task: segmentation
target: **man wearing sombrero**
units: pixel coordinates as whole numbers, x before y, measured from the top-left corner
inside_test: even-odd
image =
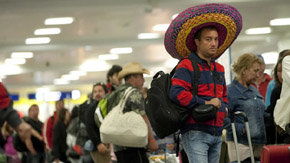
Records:
[[[113,92],[116,98],[115,98],[113,106],[119,103],[120,98],[126,95],[123,93],[130,87],[134,88],[133,92],[129,94],[127,101],[125,102],[125,106],[123,112],[135,111],[141,115],[145,121],[147,125],[148,129],[148,148],[151,150],[157,150],[158,146],[152,134],[152,129],[151,131],[150,123],[146,115],[145,111],[145,107],[144,98],[141,92],[142,87],[143,89],[144,79],[143,74],[149,74],[149,71],[141,66],[141,64],[137,62],[132,62],[125,65],[119,73],[118,76],[119,80],[124,79],[126,83],[121,85]],[[147,157],[145,148],[125,147],[114,145],[114,151],[117,157],[118,163],[149,163],[148,157]]]
[[[188,8],[179,14],[172,22],[165,35],[165,48],[172,57],[179,59],[185,58],[177,65],[175,73],[172,79],[172,86],[170,90],[170,99],[174,102],[189,109],[191,109],[199,105],[206,104],[212,104],[219,109],[216,114],[216,118],[205,122],[196,122],[191,116],[181,128],[182,140],[182,144],[187,154],[190,163],[217,163],[219,162],[222,139],[223,122],[227,112],[227,103],[226,84],[224,74],[224,67],[215,61],[233,42],[241,30],[242,26],[242,18],[240,14],[234,7],[224,4],[206,4]],[[200,72],[197,95],[193,95],[194,69],[190,59],[197,63]]]

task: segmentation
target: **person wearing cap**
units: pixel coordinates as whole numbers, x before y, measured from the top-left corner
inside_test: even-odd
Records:
[[[125,65],[118,75],[118,79],[124,79],[126,83],[121,85],[112,93],[116,94],[115,99],[112,105],[115,106],[119,103],[119,101],[124,94],[125,90],[130,87],[134,88],[133,92],[130,94],[125,104],[123,112],[135,111],[142,116],[146,123],[148,127],[148,146],[149,150],[157,150],[158,146],[153,136],[149,121],[146,115],[145,111],[145,107],[144,98],[141,92],[144,83],[144,79],[143,74],[149,74],[149,71],[143,68],[140,63],[136,62],[132,62]],[[117,158],[118,163],[150,163],[146,155],[146,151],[145,147],[141,148],[125,147],[114,145],[114,150]]]
[[[216,114],[216,118],[205,122],[196,122],[191,115],[180,128],[183,147],[188,157],[189,163],[217,163],[219,162],[222,139],[223,122],[227,114],[227,92],[223,66],[215,61],[233,42],[241,31],[242,25],[242,18],[239,12],[233,7],[229,5],[216,3],[212,3],[190,7],[182,12],[172,21],[165,34],[165,39],[164,43],[167,51],[171,56],[178,59],[182,59],[176,67],[175,72],[171,80],[172,84],[169,94],[170,99],[177,104],[186,107],[189,111],[196,106],[206,104],[211,104],[218,108]],[[200,76],[198,82],[198,86],[197,95],[193,95],[194,85],[194,69],[190,59],[196,62],[200,72]]]
[[[106,86],[108,90],[108,93],[110,93],[115,90],[116,90],[117,87],[121,84],[121,80],[118,79],[118,74],[122,69],[122,67],[118,65],[113,65],[109,71],[107,73],[107,82]]]

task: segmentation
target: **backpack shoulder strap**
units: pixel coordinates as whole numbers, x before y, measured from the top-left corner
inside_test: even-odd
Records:
[[[200,71],[198,66],[195,60],[191,58],[187,57],[189,58],[184,58],[180,60],[176,66],[174,67],[170,73],[170,77],[172,77],[174,75],[176,68],[182,60],[187,59],[189,59],[191,61],[194,71],[194,79],[192,84],[191,82],[193,89],[193,95],[197,95],[198,89],[198,80],[200,76]]]
[[[200,70],[195,60],[190,58],[188,58],[191,62],[193,67],[194,73],[194,79],[192,84],[193,88],[193,95],[197,95],[198,91],[198,82],[200,75]]]

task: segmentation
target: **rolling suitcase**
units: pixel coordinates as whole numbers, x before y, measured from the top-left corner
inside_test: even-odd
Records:
[[[255,163],[254,157],[252,144],[251,142],[250,131],[249,126],[248,119],[245,113],[240,111],[235,112],[230,118],[231,120],[231,125],[233,133],[234,142],[236,151],[237,161],[239,163],[241,162],[239,152],[237,137],[236,130],[234,122],[236,116],[242,116],[243,118],[245,123],[247,136],[250,150],[251,159],[251,163]]]
[[[261,163],[290,163],[290,144],[286,144],[288,145],[265,145],[262,150],[261,159]]]

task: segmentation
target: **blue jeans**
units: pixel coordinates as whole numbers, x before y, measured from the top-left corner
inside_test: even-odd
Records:
[[[181,138],[184,149],[187,154],[190,163],[219,163],[220,153],[221,148],[222,140],[221,136],[214,136],[210,134],[200,131],[191,130],[183,134]]]

